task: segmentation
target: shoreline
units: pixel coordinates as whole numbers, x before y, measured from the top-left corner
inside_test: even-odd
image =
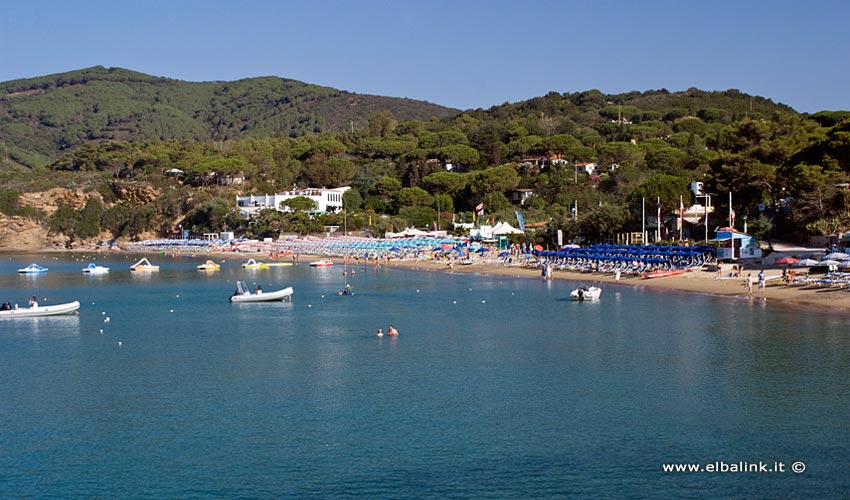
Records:
[[[779,278],[783,270],[776,266],[765,266],[764,271],[768,278],[764,293],[759,292],[756,284],[751,295],[746,292],[745,276],[750,272],[754,278],[759,270],[749,269],[742,272],[742,277],[717,279],[717,273],[704,270],[696,270],[679,275],[644,280],[638,276],[623,274],[619,281],[614,274],[557,270],[553,272],[551,280],[556,281],[579,282],[645,288],[672,293],[680,292],[693,293],[749,302],[769,303],[805,312],[821,312],[846,316],[850,314],[850,288],[783,283]],[[446,270],[446,261],[394,259],[388,263],[382,261],[380,265],[421,272],[437,272],[449,274],[468,274],[518,279],[542,279],[540,269],[503,265],[497,262],[476,262],[470,265],[456,265],[450,270]],[[72,250],[47,248],[34,251],[2,250],[0,255],[42,253],[47,254],[90,255],[98,257],[128,255],[154,255],[219,260],[246,260],[250,258],[261,260],[268,257],[268,252],[217,252],[200,249],[191,252],[183,251],[170,252],[166,251],[76,249]],[[338,265],[344,262],[344,257],[299,253],[299,264],[306,265],[312,260],[329,259]],[[292,261],[287,257],[276,261]]]
[[[661,278],[643,279],[634,275],[623,275],[619,281],[614,274],[588,273],[558,270],[554,271],[552,280],[644,288],[671,293],[681,292],[699,294],[740,301],[769,303],[805,312],[822,312],[847,316],[850,312],[850,289],[787,284],[778,280],[783,270],[775,268],[764,268],[769,279],[763,294],[758,291],[758,286],[754,285],[752,295],[748,295],[744,277],[716,279],[716,272],[697,270],[680,275]],[[456,267],[450,271],[445,270],[445,264],[440,262],[392,261],[391,266],[418,271],[484,275],[520,279],[537,279],[542,280],[539,269],[531,268],[509,267],[487,263]],[[755,276],[756,271],[749,271]]]

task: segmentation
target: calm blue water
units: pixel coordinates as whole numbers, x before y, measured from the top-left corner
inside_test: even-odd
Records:
[[[340,297],[342,266],[316,270],[306,266],[248,271],[231,259],[220,273],[204,274],[193,268],[204,259],[151,257],[163,270],[139,277],[127,271],[134,258],[111,255],[109,275],[89,277],[72,257],[4,255],[0,260],[0,300],[24,304],[34,292],[51,303],[81,300],[80,316],[0,321],[0,498],[490,498],[839,497],[849,491],[850,317],[819,315],[743,301],[605,285],[601,303],[569,303],[570,283],[400,271],[359,271],[351,278],[356,296]],[[805,473],[664,473],[662,463],[805,462]],[[266,290],[291,285],[296,290],[292,304],[228,304],[235,278],[261,283]],[[45,276],[28,277],[14,272],[34,260],[51,269]],[[401,331],[398,339],[375,338],[375,331],[392,323]]]

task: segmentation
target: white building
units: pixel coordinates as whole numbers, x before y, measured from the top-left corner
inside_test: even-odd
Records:
[[[267,195],[258,195],[236,196],[236,203],[240,210],[240,215],[244,218],[253,218],[261,209],[272,208],[282,212],[289,212],[293,211],[285,202],[290,199],[298,197],[305,197],[315,202],[317,212],[337,212],[343,208],[343,194],[351,188],[349,186],[331,189],[306,188]]]

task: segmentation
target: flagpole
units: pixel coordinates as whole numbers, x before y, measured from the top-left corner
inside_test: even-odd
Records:
[[[643,245],[647,244],[646,243],[646,239],[647,233],[646,235],[645,216],[645,197],[642,197],[642,238],[641,240]]]
[[[730,190],[729,195],[729,227],[733,229],[734,229],[733,211],[732,204],[732,193]]]
[[[684,211],[685,211],[683,203],[683,195],[680,194],[680,240],[683,240],[684,220]]]
[[[660,230],[661,222],[661,212],[660,197],[658,197],[657,202],[657,213],[656,236],[656,244],[661,238],[661,228]]]

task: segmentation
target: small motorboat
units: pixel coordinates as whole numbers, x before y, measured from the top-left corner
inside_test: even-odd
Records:
[[[573,290],[570,295],[571,300],[576,301],[590,301],[599,299],[601,295],[601,288],[593,286],[587,287],[583,286]]]
[[[17,305],[13,306],[7,303],[0,307],[0,319],[8,319],[36,317],[71,314],[75,313],[80,307],[80,303],[77,301],[66,303],[46,306],[40,305],[35,301],[31,306],[24,308],[18,308]]]
[[[109,272],[109,269],[110,268],[98,265],[92,262],[86,267],[82,269],[83,272],[90,275],[99,274],[105,274]]]
[[[39,274],[48,271],[48,268],[40,266],[36,263],[32,263],[24,268],[18,269],[18,273],[27,274]]]
[[[242,268],[249,269],[264,269],[269,267],[269,265],[265,263],[261,262],[257,262],[256,260],[252,258],[247,261],[246,263],[242,264]]]
[[[310,267],[330,267],[334,265],[333,261],[328,259],[323,259],[321,260],[313,261],[309,263]]]
[[[159,271],[159,266],[150,263],[147,258],[143,258],[137,262],[130,267],[131,272],[132,271],[148,272],[153,271]]]
[[[237,281],[237,288],[233,295],[229,299],[231,303],[262,302],[271,302],[290,301],[293,293],[292,287],[287,287],[283,289],[274,291],[266,292],[261,290],[259,286],[252,292],[248,288],[243,281]]]
[[[197,265],[197,269],[203,271],[216,271],[220,270],[220,265],[216,263],[211,260],[207,260],[204,264]]]

